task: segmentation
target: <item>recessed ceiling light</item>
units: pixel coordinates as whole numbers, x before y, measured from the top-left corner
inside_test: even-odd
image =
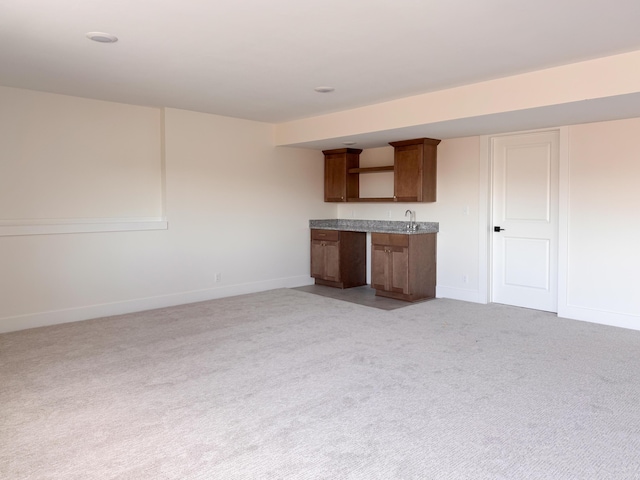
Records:
[[[354,141],[346,141],[341,143],[346,146],[351,146],[356,144],[356,142]]]
[[[86,34],[88,39],[101,43],[114,43],[118,41],[117,37],[111,34],[102,32],[90,32]]]
[[[334,91],[335,89],[334,87],[326,86],[321,86],[314,88],[314,90],[319,93],[330,93]]]

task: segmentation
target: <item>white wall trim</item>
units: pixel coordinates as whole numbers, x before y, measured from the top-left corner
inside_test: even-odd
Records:
[[[465,289],[454,287],[440,286],[436,286],[436,298],[444,298],[464,301],[476,303],[487,304],[486,300],[484,296],[480,291],[476,290]]]
[[[479,269],[478,273],[479,285],[479,294],[483,300],[479,303],[489,303],[491,299],[490,296],[491,255],[490,251],[491,205],[491,157],[490,136],[480,136],[480,143],[479,174],[478,224],[479,243]]]
[[[569,257],[568,247],[569,243],[570,207],[570,162],[569,139],[569,128],[567,126],[559,128],[559,169],[558,222],[558,281],[557,304],[558,316],[565,316],[562,312],[566,311],[568,304],[568,279]]]
[[[640,315],[634,315],[623,313],[588,308],[565,304],[559,309],[558,316],[564,318],[617,327],[635,330],[640,330]]]
[[[492,167],[491,163],[492,147],[492,139],[499,137],[549,131],[559,131],[559,176],[558,247],[558,311],[560,311],[562,301],[566,303],[567,281],[566,273],[568,266],[567,254],[568,236],[569,160],[568,142],[570,129],[566,126],[555,128],[549,128],[484,136],[480,137],[479,214],[480,249],[479,258],[479,267],[480,293],[486,297],[486,303],[491,302],[491,271],[492,189]]]
[[[160,113],[160,185],[161,216],[166,217],[167,213],[167,171],[166,148],[166,108],[161,108]]]
[[[144,217],[140,218],[101,218],[73,219],[40,219],[0,220],[0,236],[14,236],[83,233],[158,230],[168,230],[168,223],[165,217]]]
[[[210,300],[232,296],[258,292],[280,288],[290,288],[313,284],[313,279],[307,275],[218,287],[130,300],[126,301],[92,305],[82,307],[36,313],[0,318],[0,333],[86,320],[173,306]]]
[[[163,107],[160,111],[160,182],[159,186],[160,202],[160,216],[152,217],[106,217],[35,219],[10,219],[0,220],[0,237],[7,236],[18,236],[64,234],[110,232],[161,230],[168,230],[168,224],[166,216],[166,156],[165,111]]]

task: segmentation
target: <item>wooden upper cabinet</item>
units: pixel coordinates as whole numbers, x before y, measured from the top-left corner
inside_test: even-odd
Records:
[[[323,151],[325,157],[324,202],[436,202],[437,164],[437,146],[441,140],[426,138],[417,139],[394,142],[389,142],[394,148],[394,160],[392,165],[360,168],[359,163],[361,149],[343,148]],[[359,193],[359,174],[367,174],[394,171],[394,196],[386,198],[360,198]]]
[[[361,149],[341,148],[343,149],[327,150],[323,151],[325,158],[325,169],[324,202],[347,202],[349,198],[359,198],[359,174],[349,173],[349,169],[359,168],[359,156],[362,151]]]
[[[395,201],[402,202],[436,202],[437,164],[437,146],[441,140],[426,138],[416,139],[389,143],[394,147],[394,189]]]

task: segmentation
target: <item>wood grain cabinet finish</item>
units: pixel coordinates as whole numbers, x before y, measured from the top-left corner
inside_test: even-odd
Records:
[[[394,156],[393,165],[360,168],[359,159],[362,150],[347,148],[323,151],[325,158],[325,187],[324,202],[436,202],[437,164],[437,146],[441,140],[426,138],[415,139],[389,143],[394,147]],[[393,171],[394,175],[394,196],[387,198],[360,198],[359,193],[359,179],[361,174],[368,174],[384,172]]]
[[[394,199],[399,202],[436,202],[437,170],[437,146],[441,140],[425,138],[390,143],[394,148]]]
[[[349,288],[366,284],[366,233],[330,230],[311,229],[311,276],[315,279],[315,283],[340,288]]]
[[[359,197],[359,174],[349,173],[350,169],[358,168],[359,164],[359,156],[362,151],[361,149],[341,148],[343,149],[327,150],[323,151],[325,158],[325,163],[324,178],[325,182],[324,189],[325,195],[324,202],[347,202],[349,198]]]
[[[376,295],[409,301],[416,301],[435,297],[436,273],[436,234],[392,234],[372,233],[371,264],[371,286],[376,289]]]

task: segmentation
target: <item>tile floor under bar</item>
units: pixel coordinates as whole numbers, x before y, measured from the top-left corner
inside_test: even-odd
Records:
[[[357,287],[342,289],[320,285],[310,285],[293,288],[296,290],[319,295],[366,306],[386,310],[392,310],[412,305],[419,302],[409,302],[383,297],[375,296],[375,290],[368,285]]]

